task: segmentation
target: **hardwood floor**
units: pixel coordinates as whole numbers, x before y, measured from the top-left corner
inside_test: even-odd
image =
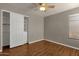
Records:
[[[6,56],[4,55],[11,56],[79,56],[79,50],[74,49],[70,48],[60,45],[50,42],[46,41],[43,40],[43,41],[38,42],[30,44],[26,44],[15,48],[7,49],[9,48],[4,49],[3,53],[1,54],[0,52],[0,55]]]

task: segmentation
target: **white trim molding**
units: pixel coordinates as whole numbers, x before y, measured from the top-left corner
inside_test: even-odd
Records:
[[[28,43],[31,44],[37,42],[44,40],[46,39],[38,39],[40,40],[36,40]]]
[[[65,46],[71,48],[79,50],[79,48],[77,47],[76,47],[69,45],[58,42],[46,39],[44,40],[54,43]]]
[[[31,44],[37,42],[44,40],[45,40],[49,42],[55,43],[60,45],[65,46],[70,48],[79,50],[79,48],[77,47],[76,47],[69,45],[58,42],[47,39],[41,39],[34,41],[28,43]]]

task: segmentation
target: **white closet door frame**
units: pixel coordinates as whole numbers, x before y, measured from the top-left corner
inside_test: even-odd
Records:
[[[1,33],[0,34],[1,35],[0,38],[0,52],[4,51],[3,50],[3,37],[2,39],[3,35],[2,33],[3,31],[3,27],[2,26],[3,22],[2,18],[3,20],[3,15],[2,17],[3,14],[1,10],[0,11],[0,18],[1,16],[0,20],[1,24],[0,22],[0,28],[1,26],[0,31]]]

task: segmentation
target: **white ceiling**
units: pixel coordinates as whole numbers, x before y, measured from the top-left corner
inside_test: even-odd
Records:
[[[0,3],[0,8],[2,9],[14,11],[22,13],[35,13],[40,15],[44,17],[44,16],[48,16],[54,14],[65,11],[66,10],[68,10],[74,8],[79,7],[79,3],[69,3],[71,4],[67,3],[52,3],[48,5],[55,5],[55,8],[49,9],[47,9],[49,10],[45,12],[41,12],[38,8],[33,5],[33,3]]]
[[[22,11],[26,11],[27,12],[32,9],[33,9],[33,7],[31,3],[0,3],[0,8],[5,9],[6,9],[10,10],[8,9],[13,10],[14,9],[15,10]]]
[[[71,9],[79,7],[79,3],[69,3],[71,4],[67,3],[57,3],[59,4],[54,4],[56,7],[53,9],[49,9],[47,12],[47,16],[50,15],[54,14],[65,11]]]

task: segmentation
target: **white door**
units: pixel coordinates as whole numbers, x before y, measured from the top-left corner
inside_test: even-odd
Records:
[[[22,45],[26,43],[27,43],[27,34],[25,39],[24,34],[25,36],[24,31],[24,16],[20,14],[14,13],[10,13],[10,48],[16,47],[17,46]]]

